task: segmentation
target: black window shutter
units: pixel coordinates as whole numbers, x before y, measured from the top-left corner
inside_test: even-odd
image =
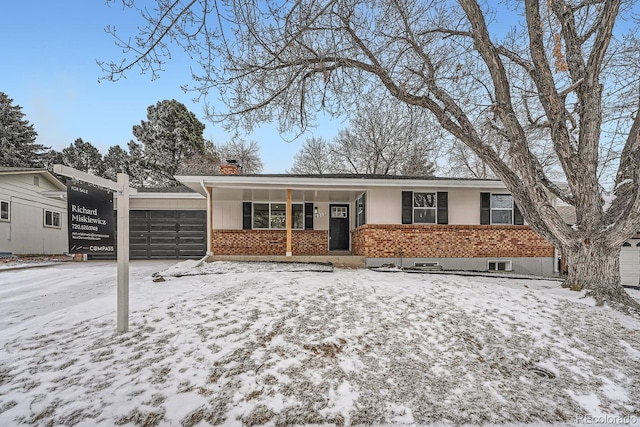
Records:
[[[514,202],[513,206],[514,212],[514,225],[522,225],[524,224],[524,220],[522,214],[517,206],[515,202]]]
[[[409,191],[402,191],[402,224],[412,224],[413,220],[413,193]]]
[[[252,203],[250,202],[243,202],[243,229],[252,229]]]
[[[362,224],[360,225],[366,224],[366,194],[365,192],[362,196],[361,200],[362,204]]]
[[[437,224],[448,224],[448,192],[437,192]]]
[[[313,226],[314,214],[313,210],[314,208],[314,204],[312,203],[306,203],[304,204],[305,226],[305,230],[313,230]]]
[[[480,224],[491,224],[491,193],[480,192]]]

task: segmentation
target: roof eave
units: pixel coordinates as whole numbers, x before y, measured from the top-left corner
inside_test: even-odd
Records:
[[[176,176],[175,178],[186,186],[206,196],[202,185],[221,188],[284,188],[345,189],[343,190],[370,188],[413,188],[436,187],[461,188],[506,188],[503,182],[499,180],[455,179],[400,179],[388,178],[382,179],[352,178],[298,177],[294,175],[287,177],[280,176],[276,177],[244,175],[217,175],[213,176]]]

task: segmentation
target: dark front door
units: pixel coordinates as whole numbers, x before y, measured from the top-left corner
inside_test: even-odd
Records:
[[[329,206],[330,213],[329,230],[329,250],[349,250],[349,205],[332,205]]]

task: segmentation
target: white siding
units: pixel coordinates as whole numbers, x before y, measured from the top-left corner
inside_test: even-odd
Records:
[[[0,200],[10,202],[10,222],[0,221],[0,252],[10,252],[16,254],[60,254],[68,251],[67,234],[67,214],[66,201],[61,199],[53,199],[42,196],[40,192],[60,190],[43,176],[39,175],[39,186],[34,185],[34,174],[14,174],[12,175],[0,175]],[[60,213],[61,228],[49,228],[44,226],[44,210],[49,210]]]
[[[219,201],[213,200],[213,229],[219,230],[220,229],[229,229],[234,230],[242,229],[243,215],[242,206],[242,201]]]
[[[314,202],[314,207],[318,207],[318,216],[314,216],[314,230],[329,230],[329,221],[330,215],[328,202]],[[351,227],[353,227],[355,223],[353,217],[354,208],[353,203],[350,206],[350,213]]]
[[[480,224],[480,190],[456,189],[458,190],[449,191],[448,200],[448,212],[449,224],[462,225],[475,225]]]
[[[482,189],[448,189],[443,187],[435,188],[414,189],[410,191],[419,192],[435,192],[444,191],[448,192],[448,216],[449,224],[456,225],[480,225],[480,192],[507,193],[505,189],[486,188]],[[402,189],[370,189],[367,193],[366,220],[367,224],[402,224]]]
[[[367,203],[365,213],[367,224],[402,224],[402,189],[373,189],[367,191],[366,202]]]

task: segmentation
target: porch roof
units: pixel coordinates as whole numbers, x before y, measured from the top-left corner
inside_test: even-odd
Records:
[[[270,199],[269,195],[290,189],[296,192],[301,200],[308,199],[305,195],[314,194],[313,199],[317,199],[319,193],[326,193],[330,199],[335,199],[329,195],[343,194],[339,199],[352,199],[354,194],[368,189],[379,188],[399,189],[426,188],[488,188],[505,189],[504,183],[497,179],[479,179],[440,177],[426,177],[383,175],[342,174],[310,175],[282,174],[262,174],[241,175],[183,176],[174,177],[186,186],[199,193],[206,196],[206,188],[212,188],[214,195],[233,198],[255,199],[257,198]]]

